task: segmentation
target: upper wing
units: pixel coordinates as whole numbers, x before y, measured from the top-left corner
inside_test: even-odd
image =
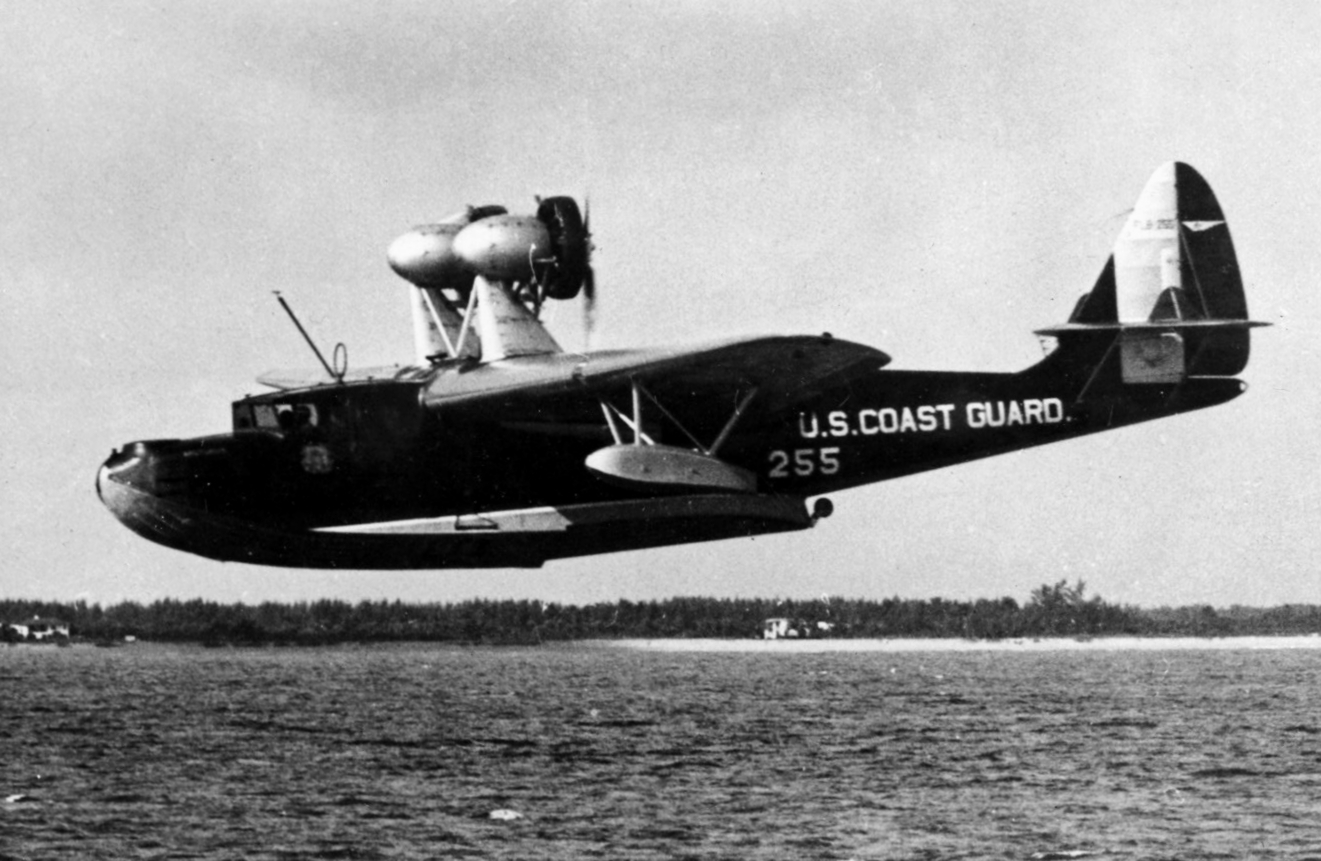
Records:
[[[826,385],[842,383],[857,375],[877,370],[891,361],[886,354],[873,348],[824,336],[784,336],[731,340],[698,347],[531,356],[441,371],[423,393],[426,406],[443,410],[458,409],[485,418],[501,420],[518,418],[552,420],[574,411],[560,401],[592,404],[593,398],[606,398],[628,391],[634,380],[640,383],[660,401],[699,408],[715,400],[727,405],[739,393],[757,389],[756,403],[763,410],[786,406]]]

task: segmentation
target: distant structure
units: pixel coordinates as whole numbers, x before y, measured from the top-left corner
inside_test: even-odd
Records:
[[[33,617],[33,619],[23,622],[8,623],[5,627],[14,632],[13,639],[20,641],[30,641],[39,642],[63,639],[67,640],[70,636],[68,624],[58,620]]]
[[[770,617],[763,622],[762,639],[770,640],[794,638],[819,638],[831,636],[834,628],[834,623],[822,621],[811,623],[796,619],[792,620],[784,617]]]

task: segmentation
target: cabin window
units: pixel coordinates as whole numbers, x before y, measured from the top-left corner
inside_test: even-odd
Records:
[[[241,405],[235,408],[235,427],[240,430],[253,428],[271,431],[294,432],[318,426],[320,422],[320,414],[315,404],[299,403],[273,403],[267,402]]]
[[[315,406],[310,404],[302,403],[298,404],[275,404],[276,419],[281,430],[288,432],[295,432],[317,426],[318,422],[318,412]]]

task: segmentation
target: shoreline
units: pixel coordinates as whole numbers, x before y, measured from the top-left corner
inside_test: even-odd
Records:
[[[900,638],[890,639],[824,639],[734,640],[697,638],[596,640],[576,641],[580,646],[674,652],[753,653],[804,654],[850,652],[950,652],[1164,651],[1269,650],[1274,649],[1321,650],[1321,634],[1305,635],[1220,637],[1156,637],[1030,638],[987,640]]]
[[[1030,653],[1050,652],[1288,650],[1321,651],[1321,633],[1294,635],[1262,635],[1214,637],[1157,637],[1123,636],[1018,638],[998,640],[976,640],[956,638],[838,638],[765,640],[754,638],[731,639],[713,638],[611,638],[548,640],[541,643],[496,643],[418,640],[328,642],[324,643],[157,641],[98,643],[79,641],[64,644],[20,642],[0,644],[0,652],[8,651],[5,646],[21,651],[59,652],[125,648],[129,650],[180,647],[204,649],[383,649],[419,646],[466,649],[477,648],[505,649],[530,648],[608,649],[680,653],[735,653],[762,654],[971,652]]]

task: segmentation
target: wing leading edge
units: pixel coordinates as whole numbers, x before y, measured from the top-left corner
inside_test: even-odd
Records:
[[[494,420],[527,417],[527,410],[560,394],[610,395],[626,389],[637,381],[660,398],[699,400],[709,397],[728,397],[732,391],[758,389],[757,402],[770,410],[791,404],[810,391],[880,369],[891,361],[885,353],[870,347],[825,336],[778,336],[730,340],[689,348],[595,352],[590,354],[559,354],[521,357],[477,365],[443,369],[427,387],[422,398],[428,407],[441,410],[458,409]]]

